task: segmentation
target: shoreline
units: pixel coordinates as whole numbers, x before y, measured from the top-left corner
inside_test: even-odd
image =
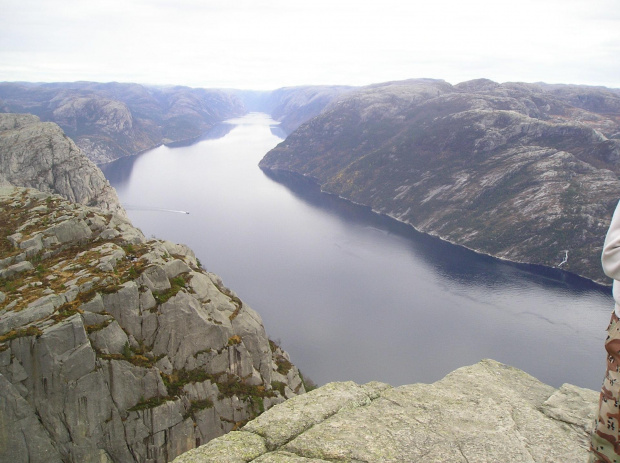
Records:
[[[351,200],[338,194],[323,190],[318,179],[309,175],[303,174],[285,169],[260,166],[261,170],[265,170],[273,172],[279,172],[288,174],[311,181],[317,187],[321,194],[324,194],[339,198],[352,204],[366,208],[374,214],[388,218],[409,227],[418,233],[441,240],[446,243],[466,249],[477,254],[489,257],[500,261],[518,266],[522,266],[556,272],[584,280],[601,289],[611,289],[612,284],[594,280],[588,277],[556,267],[524,261],[516,261],[499,256],[452,241],[434,233],[421,230],[411,223],[400,219],[390,214],[375,210],[371,206]]]
[[[216,122],[200,134],[199,135],[182,139],[166,141],[162,140],[160,143],[148,148],[107,161],[98,163],[93,161],[97,166],[105,165],[116,161],[120,159],[130,158],[160,147],[165,146],[171,148],[175,148],[191,146],[205,139],[209,139],[208,134],[215,129],[226,124],[224,122],[230,118]],[[247,111],[245,114],[237,117],[242,117],[248,114]]]

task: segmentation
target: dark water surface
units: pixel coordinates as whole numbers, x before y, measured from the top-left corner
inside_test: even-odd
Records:
[[[275,123],[265,114],[251,114],[216,129],[214,137],[186,147],[163,147],[103,166],[104,173],[115,187],[133,222],[147,235],[190,245],[207,269],[218,274],[243,300],[260,313],[270,336],[280,341],[301,371],[320,384],[334,380],[383,381],[393,385],[436,381],[455,368],[489,358],[513,365],[556,387],[566,382],[598,390],[604,371],[604,334],[613,305],[610,291],[560,271],[511,264],[477,254],[421,234],[407,226],[330,195],[321,194],[309,180],[284,174],[265,174],[256,166],[265,153],[281,141]]]

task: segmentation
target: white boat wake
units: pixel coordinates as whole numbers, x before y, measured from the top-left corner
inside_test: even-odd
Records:
[[[142,211],[164,212],[184,214],[190,214],[190,212],[189,211],[160,208],[154,207],[141,206],[127,205],[122,206],[127,210]]]

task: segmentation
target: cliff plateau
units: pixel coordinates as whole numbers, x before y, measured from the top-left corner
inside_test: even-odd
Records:
[[[348,92],[335,99],[320,115],[303,124],[283,142],[265,156],[260,165],[262,169],[284,170],[314,178],[324,191],[338,195],[410,224],[420,230],[483,253],[510,260],[561,268],[602,283],[609,282],[601,271],[599,258],[604,237],[620,193],[620,92],[601,88],[509,83],[501,85],[487,80],[470,81],[453,86],[443,81],[421,79],[375,85]]]
[[[235,432],[214,440],[175,459],[175,463],[228,463],[253,462],[257,463],[394,462],[428,463],[437,462],[465,463],[470,462],[488,463],[507,462],[584,463],[587,459],[589,434],[598,402],[598,393],[566,384],[556,390],[519,370],[486,359],[474,366],[460,368],[434,384],[415,384],[393,388],[386,384],[376,382],[360,385],[350,382],[332,383],[276,406]]]
[[[260,316],[228,289],[217,276],[202,269],[190,248],[164,241],[148,240],[123,217],[114,213],[73,203],[59,196],[35,190],[9,186],[0,188],[0,211],[3,236],[0,257],[0,455],[0,461],[163,462],[228,431],[275,404],[304,391],[301,378],[285,352],[267,338]]]

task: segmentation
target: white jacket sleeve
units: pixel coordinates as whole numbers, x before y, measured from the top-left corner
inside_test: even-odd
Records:
[[[610,226],[606,236],[601,260],[603,269],[606,275],[616,280],[620,280],[620,201],[613,215]]]

